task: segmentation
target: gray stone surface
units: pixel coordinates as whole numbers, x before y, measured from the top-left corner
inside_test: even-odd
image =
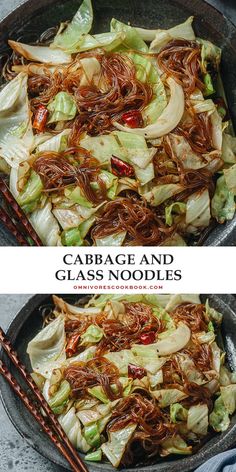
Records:
[[[1,446],[0,451],[0,471],[8,472],[6,471],[14,472],[61,472],[65,471],[61,467],[55,466],[41,456],[29,446],[14,428],[5,412],[2,404],[0,400],[0,442]],[[30,295],[23,294],[25,295],[0,295],[0,324],[5,331],[17,313],[27,301],[30,297]]]

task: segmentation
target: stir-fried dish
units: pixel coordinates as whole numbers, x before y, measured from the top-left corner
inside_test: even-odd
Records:
[[[230,426],[230,417],[236,409],[236,376],[225,366],[225,354],[217,344],[216,337],[223,316],[207,302],[202,304],[198,295],[102,295],[93,297],[86,306],[72,305],[57,297],[53,297],[55,305],[45,319],[44,327],[29,344],[27,348],[33,371],[32,375],[69,438],[78,449],[86,454],[85,459],[89,461],[109,460],[114,467],[148,463],[171,454],[189,455],[193,453],[215,432],[225,431]]]
[[[0,168],[9,174],[11,192],[28,217],[45,245],[79,246],[84,245],[173,245],[200,244],[213,227],[233,218],[235,211],[236,177],[236,139],[232,134],[220,73],[221,50],[209,41],[195,37],[191,17],[181,24],[169,29],[145,30],[111,19],[110,32],[91,34],[93,12],[90,0],[84,0],[71,22],[49,31],[34,46],[9,40],[13,53],[5,65],[2,76],[7,80],[0,93]]]

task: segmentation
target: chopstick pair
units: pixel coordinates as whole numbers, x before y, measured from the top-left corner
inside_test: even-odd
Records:
[[[25,392],[12,375],[4,363],[0,360],[0,373],[5,379],[21,400],[31,414],[36,420],[55,446],[66,459],[74,472],[89,472],[83,461],[78,454],[76,450],[69,440],[56,417],[30,375],[14,350],[10,342],[1,328],[0,329],[0,343],[5,352],[17,369],[28,386],[34,394],[40,407],[42,407],[50,421],[52,428],[48,425],[45,417],[40,413],[40,409],[31,401]]]
[[[44,246],[41,240],[23,211],[20,207],[15,199],[11,193],[4,179],[0,175],[0,193],[7,209],[9,207],[10,213],[0,206],[0,219],[4,225],[17,240],[21,246],[30,246],[30,239],[32,244],[36,246]]]

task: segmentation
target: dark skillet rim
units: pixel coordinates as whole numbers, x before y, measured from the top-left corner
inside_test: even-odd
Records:
[[[190,472],[215,455],[228,449],[233,447],[235,442],[234,438],[236,433],[236,424],[233,424],[231,428],[220,435],[217,442],[211,445],[207,442],[207,450],[201,449],[191,456],[181,457],[176,457],[173,461],[173,465],[177,467],[179,462],[180,467],[186,472]],[[8,406],[7,395],[8,386],[0,376],[0,396],[5,410],[13,426],[29,445],[42,456],[56,465],[71,470],[65,466],[65,463],[61,462],[59,456],[57,460],[54,455],[41,449],[37,442],[33,442],[30,437],[25,436],[19,424],[15,425],[14,420],[11,415],[11,408]],[[26,302],[10,324],[7,330],[7,334],[14,344],[20,330],[27,321],[28,318],[31,314],[48,295],[35,295]],[[227,302],[219,295],[214,295],[215,303],[219,302],[225,310],[233,316],[236,316],[235,307],[236,309],[236,302],[233,295],[227,295]],[[111,471],[114,470],[110,464],[104,463],[86,463],[91,472]],[[119,469],[125,472],[132,472],[136,470],[140,470],[140,472],[158,472],[160,463],[149,465],[143,467],[135,468]],[[0,359],[4,357],[3,350],[0,348]],[[170,459],[169,468],[172,462]],[[203,295],[205,300],[206,295]]]

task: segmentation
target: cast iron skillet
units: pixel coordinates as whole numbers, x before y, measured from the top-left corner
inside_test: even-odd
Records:
[[[67,463],[41,431],[38,425],[11,390],[4,380],[0,376],[0,390],[3,402],[8,415],[13,424],[16,428],[29,444],[41,454],[53,462],[68,469]],[[225,432],[214,436],[193,456],[181,457],[174,456],[144,467],[138,466],[136,470],[143,472],[189,472],[214,455],[227,449],[233,446],[235,442],[236,426],[236,414],[232,417],[229,429]],[[10,326],[7,333],[14,345],[21,359],[25,364],[30,371],[29,357],[26,353],[27,344],[38,332],[42,327],[42,313],[39,309],[40,306],[51,304],[52,300],[50,295],[35,295],[29,300],[16,317]],[[204,295],[202,298],[203,302],[208,297],[211,305],[215,308],[222,312],[224,316],[222,330],[224,347],[227,354],[227,359],[232,370],[236,370],[236,302],[233,296]],[[104,463],[98,464],[88,464],[90,472],[108,472],[114,470],[112,466]],[[1,352],[1,357],[15,377],[20,381],[20,378],[16,371],[15,367],[11,365],[6,355]],[[71,303],[75,303],[79,297],[75,295],[62,295],[63,298]],[[122,469],[127,472],[133,472],[135,469]]]
[[[148,28],[155,28],[159,27],[168,28],[181,22],[191,15],[195,16],[194,28],[198,36],[210,40],[222,48],[223,52],[222,69],[222,74],[232,119],[236,130],[236,27],[226,18],[215,9],[201,0],[93,0],[94,14],[94,32],[107,32],[111,18],[115,17],[125,22],[130,21],[132,25]],[[43,31],[64,21],[72,18],[81,0],[27,0],[0,22],[0,56],[8,51],[7,39],[21,40],[28,43],[35,41]],[[236,245],[236,218],[224,225],[218,225],[210,234],[204,244],[213,246]],[[0,245],[18,245],[13,237],[0,225]]]

